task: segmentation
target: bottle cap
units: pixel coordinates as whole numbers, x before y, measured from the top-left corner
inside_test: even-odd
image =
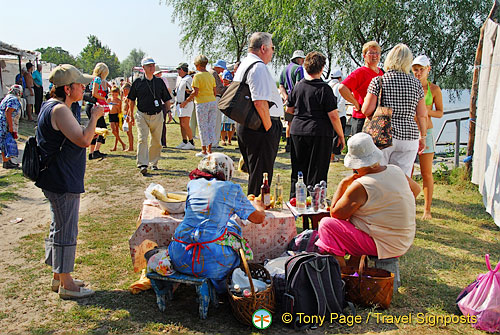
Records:
[[[303,177],[303,175],[302,171],[299,171],[298,174],[299,179],[301,177]]]
[[[250,290],[246,289],[243,291],[243,296],[246,297],[250,297],[251,295],[251,294]]]
[[[240,290],[240,286],[237,284],[234,285],[234,290],[237,291],[239,291]]]

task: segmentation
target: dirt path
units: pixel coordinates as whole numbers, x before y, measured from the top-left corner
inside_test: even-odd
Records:
[[[56,295],[47,295],[50,278],[49,276],[40,276],[35,279],[40,285],[30,285],[37,290],[31,295],[19,294],[19,288],[21,284],[13,273],[11,266],[20,266],[21,272],[23,263],[29,261],[16,250],[21,243],[24,236],[35,233],[48,232],[51,220],[49,204],[41,190],[35,186],[33,182],[27,182],[24,187],[15,191],[21,196],[18,200],[8,203],[0,217],[0,252],[2,256],[0,260],[0,326],[3,333],[17,334],[22,329],[26,329],[31,324],[35,324],[46,318],[47,313],[56,308],[58,301]],[[93,200],[91,196],[82,196],[80,210],[81,215],[87,211],[88,205]],[[42,306],[36,304],[29,299],[40,295],[44,295],[48,298]],[[46,286],[47,290],[39,290],[41,284]],[[43,239],[38,242],[43,244]],[[19,223],[19,218],[23,218]],[[14,318],[16,322],[12,322]]]

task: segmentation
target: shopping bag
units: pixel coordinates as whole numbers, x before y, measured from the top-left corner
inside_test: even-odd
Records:
[[[464,289],[459,295],[457,299],[457,303],[459,308],[464,315],[476,316],[472,326],[478,329],[490,332],[500,332],[500,263],[499,261],[493,271],[489,259],[489,254],[485,254],[485,261],[489,272],[478,275],[475,281]]]
[[[17,143],[10,132],[6,134],[6,142],[5,144],[6,148],[6,152],[4,153],[6,157],[17,157],[19,153],[18,150]]]

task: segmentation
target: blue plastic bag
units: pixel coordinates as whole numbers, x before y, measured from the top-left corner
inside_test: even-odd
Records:
[[[11,133],[7,133],[5,146],[6,148],[6,152],[4,153],[6,157],[17,157],[19,153],[17,145],[17,143],[13,137]]]

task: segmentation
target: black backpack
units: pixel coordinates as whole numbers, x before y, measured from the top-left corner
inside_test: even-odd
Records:
[[[293,316],[292,320],[288,325],[296,329],[317,328],[318,323],[302,323],[297,313],[304,313],[304,315],[315,315],[323,317],[327,312],[342,314],[343,310],[348,304],[345,299],[344,283],[341,278],[340,266],[334,256],[330,255],[322,255],[315,253],[304,253],[291,257],[285,264],[286,291],[284,295],[285,311]]]

